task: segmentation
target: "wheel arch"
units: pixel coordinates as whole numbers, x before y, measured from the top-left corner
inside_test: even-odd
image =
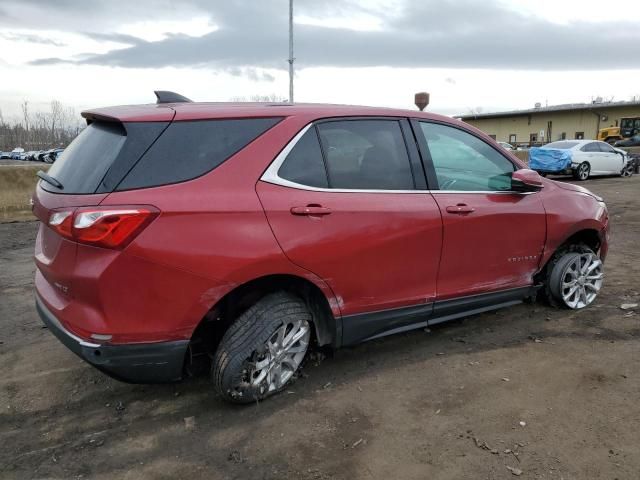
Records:
[[[569,248],[573,245],[583,244],[587,246],[595,252],[598,252],[602,244],[602,241],[599,230],[593,226],[583,226],[583,227],[572,233],[567,236],[564,241],[560,242],[556,247],[546,252],[543,261],[543,266],[538,275],[544,276],[548,265],[558,252]]]
[[[227,309],[231,306],[231,313],[236,316],[247,306],[251,305],[268,293],[279,291],[286,291],[294,294],[303,299],[308,306],[312,314],[316,336],[319,345],[326,345],[336,342],[336,322],[329,300],[321,288],[307,278],[291,274],[273,274],[260,277],[247,282],[233,289],[222,298],[214,308],[226,302]],[[236,311],[232,311],[235,306]]]
[[[248,308],[267,294],[279,291],[287,291],[303,299],[309,308],[312,316],[314,333],[316,341],[319,346],[329,345],[336,346],[340,340],[339,323],[336,319],[330,305],[330,301],[320,287],[307,278],[291,274],[271,274],[256,278],[234,287],[216,302],[200,321],[193,332],[186,361],[186,366],[193,365],[193,371],[200,371],[198,364],[206,363],[217,347],[224,334],[233,321]]]
[[[579,168],[583,165],[585,164],[587,165],[589,169],[589,173],[591,173],[591,169],[592,167],[590,161],[586,160],[581,160],[575,168],[575,172],[577,173]]]

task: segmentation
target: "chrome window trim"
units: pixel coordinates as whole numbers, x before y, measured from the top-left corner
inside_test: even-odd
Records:
[[[428,190],[429,193],[434,194],[447,194],[451,193],[456,194],[487,194],[491,195],[496,194],[507,194],[528,195],[537,193],[537,191],[524,192],[514,191],[489,191],[491,190],[483,191],[475,191],[453,190]]]
[[[413,189],[409,190],[362,189],[339,189],[315,187],[297,183],[283,178],[278,175],[278,171],[291,151],[302,137],[306,134],[308,130],[314,126],[313,122],[308,124],[293,137],[275,158],[260,178],[260,180],[272,184],[301,190],[331,193],[372,193],[395,194],[399,193],[408,194],[422,194],[426,193],[439,194],[459,194],[463,193],[468,194],[517,194],[521,195],[535,193],[535,192],[497,191],[468,191],[446,190]]]

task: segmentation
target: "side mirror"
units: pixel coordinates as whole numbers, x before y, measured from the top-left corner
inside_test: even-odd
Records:
[[[513,173],[511,181],[513,191],[526,192],[533,192],[541,190],[544,186],[542,179],[536,171],[529,169],[520,169]]]

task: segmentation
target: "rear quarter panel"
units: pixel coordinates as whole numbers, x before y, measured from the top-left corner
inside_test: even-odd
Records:
[[[290,274],[308,279],[323,291],[335,316],[340,316],[340,311],[332,291],[320,278],[290,262],[283,253],[270,228],[256,191],[256,184],[265,169],[280,150],[309,120],[303,118],[287,118],[208,174],[187,182],[150,188],[111,193],[100,205],[146,204],[156,206],[162,213],[125,250],[124,255],[139,262],[149,262],[170,271],[158,272],[159,275],[171,275],[171,270],[200,278],[191,289],[182,289],[183,294],[195,306],[185,309],[179,322],[183,331],[193,327],[216,302],[235,287],[262,276],[274,274]],[[175,287],[158,285],[156,279],[150,279],[151,284],[157,285],[156,296]],[[123,291],[114,277],[109,280],[111,290]],[[130,268],[123,264],[121,273]],[[145,270],[139,268],[137,276]]]

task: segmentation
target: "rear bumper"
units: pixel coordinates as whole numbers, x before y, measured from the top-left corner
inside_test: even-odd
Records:
[[[163,383],[181,380],[185,355],[189,342],[188,340],[140,344],[114,345],[104,345],[88,342],[76,336],[67,330],[46,306],[36,293],[36,307],[40,317],[49,330],[71,351],[87,362],[103,372],[119,380],[132,383]]]

